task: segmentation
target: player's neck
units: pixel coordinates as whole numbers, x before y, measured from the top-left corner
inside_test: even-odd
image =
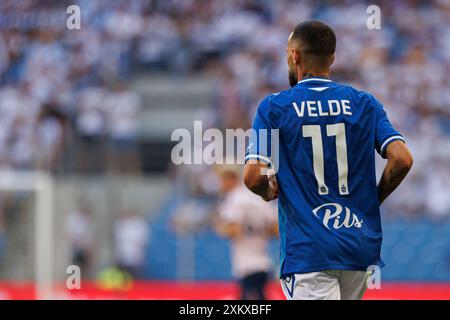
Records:
[[[301,71],[299,74],[299,81],[308,78],[313,78],[317,77],[329,79],[329,71]]]

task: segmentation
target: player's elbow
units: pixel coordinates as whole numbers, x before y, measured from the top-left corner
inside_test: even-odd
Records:
[[[397,156],[392,159],[393,162],[395,167],[399,170],[403,172],[408,172],[411,168],[413,164],[413,158],[409,150],[406,152],[404,152]]]
[[[412,156],[411,153],[408,152],[408,153],[403,162],[404,168],[408,170],[408,171],[410,170],[412,166],[414,161]]]
[[[258,186],[258,182],[254,175],[251,173],[246,173],[248,172],[244,173],[243,181],[245,185],[250,191],[254,192],[257,190]]]
[[[413,159],[412,155],[410,151],[404,143],[400,141],[395,141],[389,145],[387,151],[387,156],[388,160],[393,164],[393,167],[400,171],[404,172],[408,172],[411,168],[413,164]]]

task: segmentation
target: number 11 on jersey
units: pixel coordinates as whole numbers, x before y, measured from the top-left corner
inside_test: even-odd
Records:
[[[332,124],[326,125],[327,137],[335,136],[336,148],[336,153],[338,173],[339,193],[342,195],[349,195],[348,186],[348,171],[347,150],[345,130],[345,123],[338,123],[336,124]],[[308,137],[312,139],[313,162],[313,166],[314,174],[318,184],[318,191],[321,196],[329,193],[328,187],[326,185],[324,175],[324,158],[322,138],[321,129],[320,125],[304,125],[302,128],[303,137]]]

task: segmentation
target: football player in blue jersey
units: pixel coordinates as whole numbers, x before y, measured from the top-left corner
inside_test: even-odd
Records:
[[[347,85],[336,83],[330,77],[330,67],[335,58],[336,36],[330,26],[318,21],[309,21],[297,25],[289,37],[287,49],[290,89],[268,96],[260,103],[253,122],[253,129],[265,133],[252,136],[247,150],[244,180],[247,187],[267,201],[278,198],[280,246],[280,275],[282,287],[287,299],[361,299],[366,288],[367,277],[375,265],[381,268],[384,264],[380,256],[382,237],[380,205],[398,186],[410,170],[413,160],[404,138],[391,124],[382,105],[370,94]],[[388,161],[377,185],[375,170],[375,150]],[[271,167],[276,169],[274,175],[261,174]],[[277,133],[278,141],[272,141],[274,129]]]

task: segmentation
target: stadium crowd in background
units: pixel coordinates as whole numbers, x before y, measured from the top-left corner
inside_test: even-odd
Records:
[[[140,17],[141,8],[136,1],[127,2],[123,1],[114,6],[107,2],[78,1],[83,10],[83,28],[72,32],[65,28],[65,8],[72,3],[65,1],[41,1],[19,0],[15,1],[1,1],[0,6],[0,74],[1,78],[0,99],[0,165],[4,168],[26,169],[37,168],[58,172],[72,170],[83,172],[97,172],[109,168],[120,170],[137,171],[137,150],[136,121],[141,104],[140,97],[124,85],[130,70],[131,50],[136,36],[144,30],[131,27],[135,16]],[[124,154],[126,159],[120,159]]]
[[[209,125],[221,128],[248,128],[259,101],[268,94],[288,87],[284,47],[291,28],[300,21],[313,18],[323,20],[333,26],[338,38],[337,58],[332,68],[332,78],[371,92],[384,104],[393,123],[405,136],[415,158],[415,168],[397,196],[387,202],[388,213],[393,215],[442,217],[450,214],[450,199],[447,194],[450,187],[450,98],[449,86],[450,58],[450,2],[446,0],[424,1],[382,1],[382,29],[370,31],[366,26],[368,4],[351,1],[257,1],[249,0],[215,1],[185,0],[77,1],[83,12],[82,29],[71,33],[59,25],[65,25],[60,10],[71,3],[63,1],[16,0],[0,2],[0,166],[4,168],[42,168],[55,172],[77,170],[82,173],[107,169],[118,170],[126,164],[124,171],[138,172],[136,123],[142,103],[139,96],[124,85],[128,77],[139,70],[171,72],[175,77],[186,77],[193,73],[207,72],[219,80],[210,106],[216,111],[216,120]],[[208,193],[209,183],[195,181],[191,194]],[[197,180],[205,177],[197,174]]]

